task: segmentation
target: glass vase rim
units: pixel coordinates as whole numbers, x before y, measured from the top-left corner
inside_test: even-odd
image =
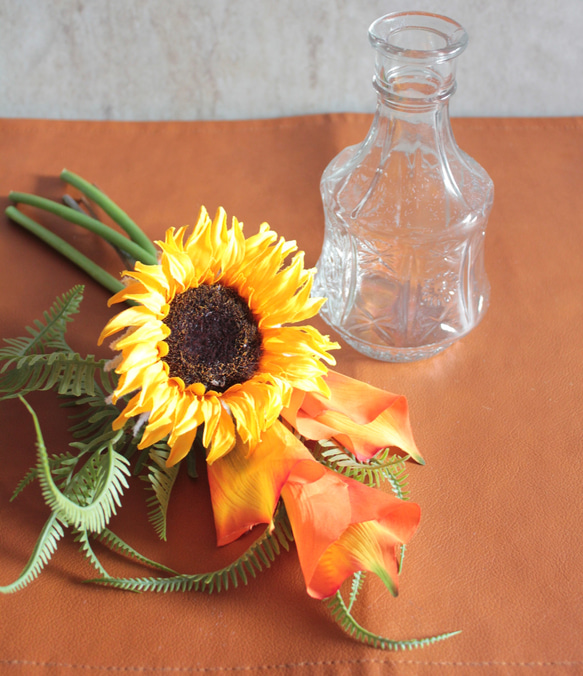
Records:
[[[430,12],[408,10],[390,13],[380,17],[371,24],[368,31],[369,40],[373,47],[388,55],[414,61],[445,61],[456,57],[464,51],[468,43],[468,34],[461,24],[447,16]],[[407,30],[415,30],[433,34],[442,40],[443,45],[430,49],[405,47],[392,43],[390,38]]]

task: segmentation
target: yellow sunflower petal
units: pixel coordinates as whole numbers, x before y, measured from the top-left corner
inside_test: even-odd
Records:
[[[153,293],[158,293],[168,298],[168,293],[170,286],[169,281],[163,272],[160,265],[147,265],[138,261],[133,271],[125,271],[124,276],[133,278],[140,282],[145,288]]]
[[[218,423],[208,447],[207,462],[210,465],[215,462],[233,449],[236,437],[235,432],[235,426],[230,412],[221,404],[219,411]]]
[[[172,445],[166,464],[168,468],[175,465],[186,457],[190,451],[195,439],[197,432],[197,428],[195,427],[178,436]]]
[[[232,226],[228,234],[228,238],[223,253],[221,263],[221,270],[217,277],[217,282],[220,278],[225,284],[236,284],[241,275],[240,267],[244,259],[245,251],[245,242],[242,225],[234,216],[232,222]]]
[[[198,276],[199,283],[204,283],[213,282],[215,271],[215,263],[211,232],[212,222],[205,208],[203,206],[200,211],[197,223],[192,233],[185,243],[185,250],[191,259],[194,267]]]
[[[152,320],[134,329],[131,329],[113,343],[112,348],[116,350],[122,350],[134,345],[146,343],[153,343],[157,344],[169,335],[170,329],[161,321]]]
[[[181,293],[186,289],[197,285],[197,280],[192,260],[184,251],[175,251],[168,249],[162,244],[163,252],[161,259],[161,265],[168,279],[171,280],[170,287],[170,293],[173,295]]]
[[[104,328],[98,339],[98,345],[101,345],[106,338],[116,333],[129,327],[137,327],[142,325],[151,320],[153,316],[149,308],[142,306],[136,306],[124,310],[109,321]]]
[[[116,373],[123,373],[134,368],[139,367],[144,368],[159,361],[159,357],[160,353],[156,343],[141,343],[122,350],[122,361],[116,369]]]

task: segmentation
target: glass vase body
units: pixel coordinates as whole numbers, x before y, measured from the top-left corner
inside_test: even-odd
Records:
[[[446,348],[477,325],[489,305],[489,285],[484,266],[484,243],[486,224],[493,200],[493,183],[483,168],[456,146],[449,119],[449,99],[455,90],[455,60],[467,45],[467,35],[459,23],[433,14],[404,12],[383,17],[371,25],[368,36],[377,53],[373,83],[378,93],[377,109],[370,130],[362,143],[346,148],[326,167],[320,184],[325,217],[325,236],[314,285],[314,295],[328,297],[320,314],[350,345],[368,356],[387,361],[409,361],[429,357]]]

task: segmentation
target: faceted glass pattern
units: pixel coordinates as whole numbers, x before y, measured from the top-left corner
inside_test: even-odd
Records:
[[[403,13],[380,18],[370,29],[371,41],[378,51],[374,84],[379,94],[376,114],[366,139],[361,144],[344,149],[329,165],[322,176],[321,188],[326,224],[324,244],[318,264],[313,294],[329,298],[320,314],[354,348],[372,357],[390,361],[405,361],[432,356],[468,332],[479,322],[488,305],[489,286],[484,267],[484,241],[486,224],[493,199],[493,184],[486,172],[457,146],[451,130],[447,101],[455,89],[454,57],[462,51],[467,39],[460,25],[446,18],[423,13]]]

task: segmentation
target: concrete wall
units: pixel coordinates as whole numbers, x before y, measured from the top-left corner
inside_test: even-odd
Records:
[[[458,91],[451,104],[454,116],[583,115],[583,0],[415,0],[221,0],[0,0],[0,117],[37,117],[75,119],[156,120],[179,119],[241,119],[339,111],[373,111],[376,98],[371,84],[374,56],[366,35],[371,21],[391,11],[417,9],[449,15],[464,25],[470,36],[469,47],[459,60]]]

